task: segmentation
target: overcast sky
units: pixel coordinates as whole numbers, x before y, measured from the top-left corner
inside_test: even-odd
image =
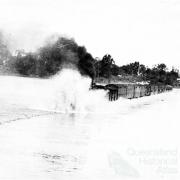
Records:
[[[16,40],[16,48],[24,48],[28,50],[32,50],[38,46],[46,36],[54,33],[58,33],[72,37],[81,45],[85,45],[88,51],[95,57],[102,57],[104,54],[109,53],[113,56],[117,64],[125,64],[134,61],[139,61],[142,63],[149,65],[153,65],[162,62],[166,63],[170,67],[173,65],[180,66],[180,0],[0,0],[0,28],[11,34],[11,38]]]

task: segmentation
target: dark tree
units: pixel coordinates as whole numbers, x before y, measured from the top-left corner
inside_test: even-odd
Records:
[[[157,65],[157,69],[160,71],[165,71],[167,67],[164,63],[159,64]]]
[[[112,57],[110,56],[112,55],[107,54],[102,58],[101,65],[101,76],[104,77],[105,77],[109,79],[111,77],[112,73],[111,74],[112,70],[111,70],[113,66],[115,63]]]
[[[136,75],[137,76],[139,72],[140,64],[139,62],[133,62],[135,63],[131,63],[120,67],[126,74],[131,75]]]
[[[17,57],[17,59],[15,63],[15,67],[18,72],[23,75],[28,76],[35,75],[36,67],[36,58],[33,54],[29,53],[25,56],[21,56]]]
[[[146,72],[146,68],[145,65],[141,64],[140,63],[139,70],[139,74],[142,76],[144,76]]]

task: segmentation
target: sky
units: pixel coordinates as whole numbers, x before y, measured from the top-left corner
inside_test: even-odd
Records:
[[[0,0],[0,29],[7,33],[12,45],[16,49],[24,49],[28,51],[32,51],[41,45],[47,37],[53,34],[59,34],[64,36],[73,37],[79,45],[85,45],[88,51],[95,57],[101,57],[109,52],[118,65],[126,64],[131,62],[138,61],[146,65],[151,66],[162,62],[167,64],[170,68],[173,66],[180,67],[180,0]]]

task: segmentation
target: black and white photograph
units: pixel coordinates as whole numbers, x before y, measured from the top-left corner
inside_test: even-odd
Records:
[[[180,175],[180,41],[180,0],[0,0],[0,180],[180,180]]]

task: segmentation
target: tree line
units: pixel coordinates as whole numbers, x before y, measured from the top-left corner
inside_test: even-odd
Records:
[[[111,56],[111,55],[106,54],[101,60],[98,59],[95,64],[96,70],[96,77],[112,78],[110,77],[113,76],[125,76],[129,75],[131,76],[138,77],[143,81],[147,81],[151,84],[164,84],[173,85],[176,81],[179,76],[179,70],[174,68],[173,68],[169,71],[166,65],[163,63],[155,65],[153,68],[150,68],[136,61],[132,63],[126,64],[128,65],[119,66],[115,64],[115,62]]]
[[[88,52],[84,46],[79,46],[73,39],[69,39],[64,37],[59,37],[56,41],[46,44],[35,52],[31,52],[27,53],[23,50],[18,50],[15,55],[12,55],[8,49],[8,48],[2,41],[2,36],[0,33],[0,60],[4,66],[7,66],[11,71],[19,74],[24,76],[39,77],[44,78],[52,76],[59,72],[63,67],[69,67],[78,69],[81,74],[91,77],[93,79],[101,77],[109,79],[113,76],[113,77],[124,76],[131,76],[140,78],[143,81],[147,81],[153,84],[166,84],[173,85],[177,79],[179,75],[179,71],[176,69],[172,69],[169,71],[167,67],[164,63],[158,64],[152,68],[150,68],[138,62],[137,61],[126,65],[120,66],[117,65],[111,55],[107,54],[101,58],[95,58]]]
[[[173,85],[176,81],[179,76],[179,70],[174,68],[173,68],[169,71],[166,65],[163,63],[155,65],[153,68],[150,68],[136,61],[132,63],[126,65],[120,66],[116,65],[115,62],[111,56],[112,55],[106,55],[101,59],[103,60],[97,60],[95,64],[96,66],[96,76],[98,77],[111,78],[111,76],[116,76],[120,75],[125,76],[129,75],[131,76],[138,77],[143,81],[147,81],[151,84],[164,84]]]
[[[94,69],[94,59],[91,54],[87,52],[86,48],[84,46],[80,46],[73,40],[75,39],[70,39],[62,37],[60,37],[54,42],[50,42],[46,44],[45,45],[34,52],[28,52],[28,53],[23,50],[17,50],[15,55],[11,55],[9,59],[6,64],[11,70],[13,72],[24,76],[35,77],[47,78],[52,76],[58,73],[61,69],[66,67],[78,69],[81,74],[84,75],[88,76],[92,78],[94,77],[95,70]]]

